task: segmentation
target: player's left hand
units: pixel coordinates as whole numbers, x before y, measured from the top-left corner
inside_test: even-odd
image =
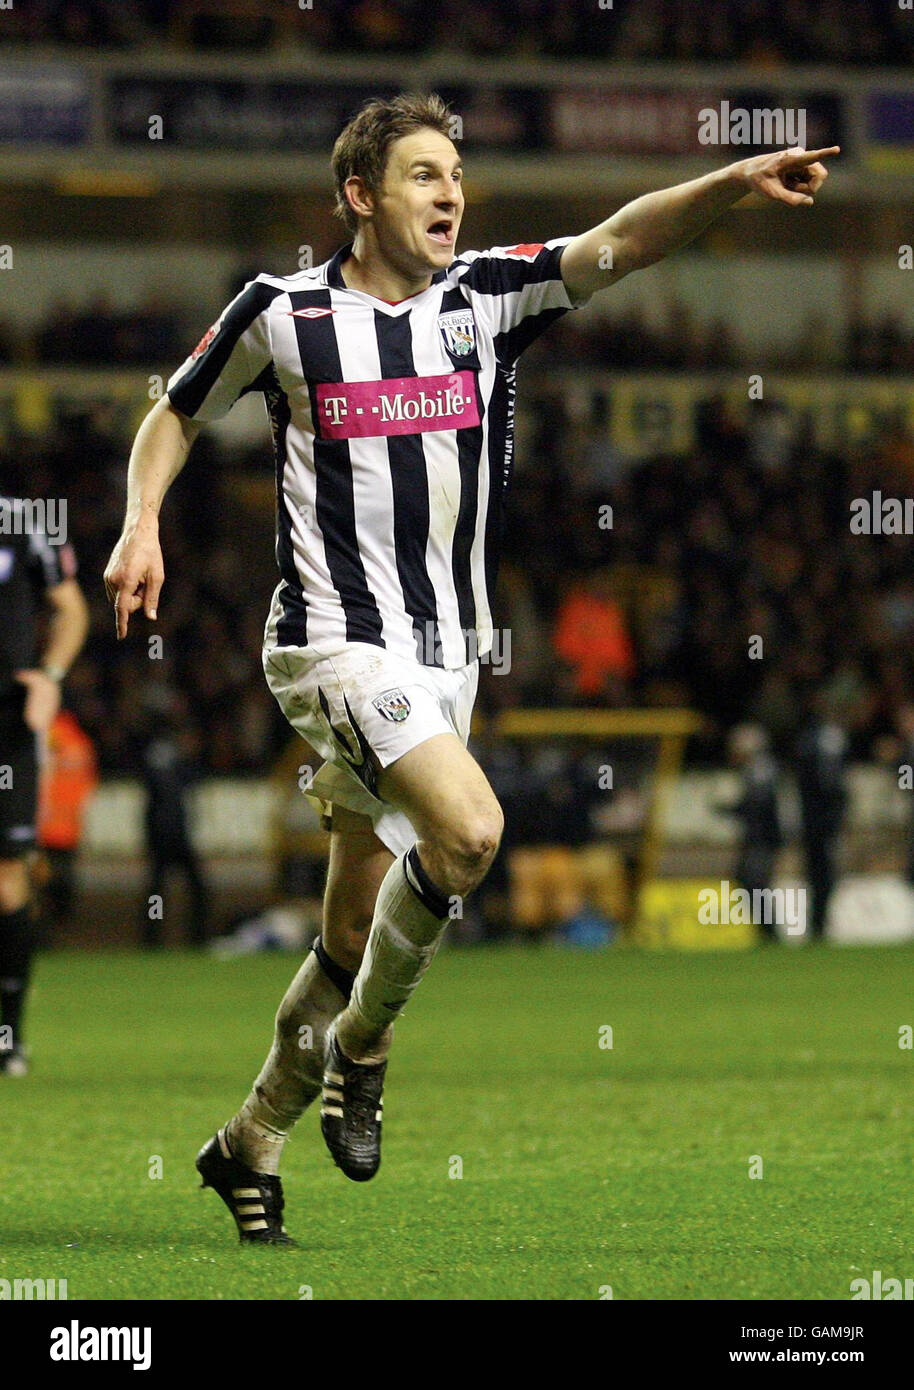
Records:
[[[747,191],[757,192],[774,200],[794,205],[812,205],[815,194],[828,176],[828,171],[821,160],[840,154],[840,147],[834,146],[811,151],[793,148],[775,153],[758,156],[740,162],[734,167],[747,186]]]
[[[61,693],[58,683],[40,669],[25,669],[15,672],[15,679],[27,687],[24,718],[27,725],[34,733],[47,733],[60,707]]]

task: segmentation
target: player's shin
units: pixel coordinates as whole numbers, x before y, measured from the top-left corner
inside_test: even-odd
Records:
[[[335,1024],[335,1035],[341,1050],[352,1060],[370,1064],[384,1060],[390,1047],[391,1024],[407,1003],[440,946],[448,920],[449,898],[431,882],[419,859],[415,845],[406,855],[396,860],[383,879],[376,902],[372,926],[364,956],[353,987],[351,999]]]
[[[319,938],[289,987],[277,1012],[273,1045],[245,1103],[226,1128],[233,1154],[257,1172],[278,1174],[281,1153],[292,1127],[320,1093],[326,1028],[345,1006],[351,992],[353,976],[329,958]]]

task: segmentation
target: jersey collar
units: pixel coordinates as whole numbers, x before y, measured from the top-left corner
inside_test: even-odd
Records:
[[[427,290],[392,305],[387,301],[371,295],[364,291],[352,289],[346,285],[340,268],[352,252],[353,241],[342,246],[332,257],[327,264],[327,283],[329,287],[350,292],[379,305],[383,305],[387,311],[399,310],[419,299]],[[433,275],[429,289],[445,280],[450,268],[444,268]]]

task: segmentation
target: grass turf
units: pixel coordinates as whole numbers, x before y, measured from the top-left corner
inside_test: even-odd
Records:
[[[21,1080],[0,1077],[0,1278],[67,1278],[69,1299],[298,1299],[308,1287],[316,1299],[597,1299],[608,1284],[615,1299],[847,1298],[853,1277],[910,1275],[914,1211],[911,1201],[911,1050],[899,1048],[899,1029],[914,1022],[914,948],[775,950],[684,955],[615,950],[587,955],[543,946],[442,953],[399,1026],[385,1097],[384,1162],[372,1184],[352,1185],[332,1165],[320,1139],[315,1107],[302,1121],[285,1156],[287,1223],[301,1250],[240,1248],[228,1213],[213,1193],[196,1190],[195,1151],[237,1107],[268,1046],[272,1013],[296,965],[291,957],[265,956],[224,962],[183,954],[55,954],[41,960],[30,1011],[33,1074]],[[612,1050],[598,1046],[605,1024],[613,1028]],[[763,1177],[749,1178],[752,1155],[762,1158]]]

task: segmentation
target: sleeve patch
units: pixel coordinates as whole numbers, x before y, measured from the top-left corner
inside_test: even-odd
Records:
[[[203,353],[213,340],[217,333],[219,326],[217,322],[210,327],[193,350],[191,354],[191,359],[195,360]]]

